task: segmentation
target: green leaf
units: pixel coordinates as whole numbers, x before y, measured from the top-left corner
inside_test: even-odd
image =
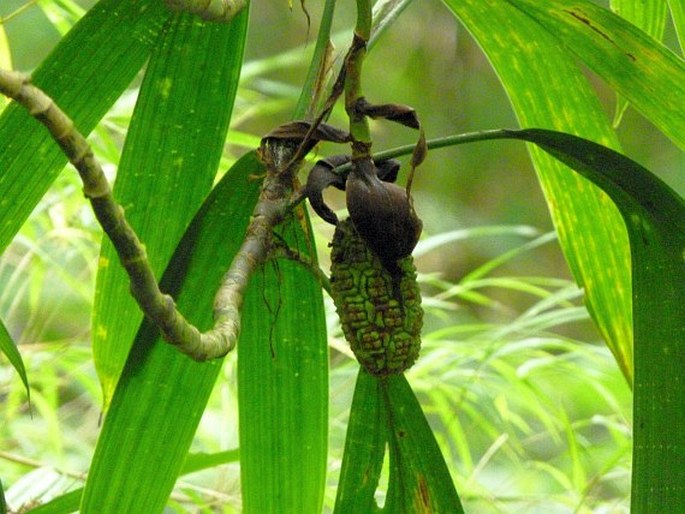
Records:
[[[616,136],[607,121],[593,90],[571,57],[560,46],[556,38],[532,19],[508,3],[493,3],[474,0],[446,0],[447,4],[467,27],[486,53],[504,86],[522,126],[543,127],[578,134],[614,148],[618,148]],[[610,200],[589,182],[574,174],[565,166],[538,149],[531,147],[530,152],[554,222],[564,254],[577,283],[585,289],[587,307],[628,381],[632,380],[632,338],[629,243],[621,216]]]
[[[685,366],[685,201],[649,171],[621,154],[581,138],[548,131],[531,129],[511,133],[517,137],[537,144],[601,187],[617,205],[626,223],[630,240],[632,261],[635,365],[634,396],[634,446],[632,480],[632,510],[641,514],[671,512],[675,506],[685,505],[685,470],[682,450],[685,446],[685,409],[683,405],[685,390],[683,375]]]
[[[7,512],[7,507],[5,498],[4,491],[2,484],[2,482],[0,479],[0,514],[6,514]]]
[[[189,454],[181,471],[180,476],[216,466],[237,461],[239,458],[239,450],[229,450],[210,454],[202,453]],[[78,511],[84,488],[78,488],[54,498],[48,502],[30,511],[33,514],[68,514]]]
[[[387,414],[380,389],[379,381],[360,368],[357,379],[347,429],[343,459],[338,487],[334,512],[340,514],[362,512],[371,514],[381,512],[374,499],[374,494],[378,486],[387,440]]]
[[[83,487],[75,490],[71,491],[51,500],[50,501],[31,510],[31,514],[70,514],[79,510],[79,504],[83,491]]]
[[[239,461],[240,457],[240,449],[233,449],[220,452],[210,453],[192,453],[187,456],[180,474],[187,474],[225,464]]]
[[[613,12],[642,30],[657,41],[662,41],[667,15],[667,5],[665,0],[651,0],[647,1],[623,0],[611,0],[610,5]],[[617,94],[617,102],[615,120],[615,126],[629,105],[628,101]]]
[[[569,134],[540,129],[508,130],[503,129],[463,135],[435,141],[432,146],[438,147],[481,140],[512,138],[534,143],[571,167],[604,190],[617,205],[626,223],[630,240],[632,280],[632,297],[635,345],[633,488],[633,511],[643,513],[668,512],[673,505],[685,505],[685,470],[682,466],[682,450],[685,445],[685,433],[681,429],[685,421],[682,399],[685,395],[685,384],[682,379],[685,366],[685,234],[685,201],[645,168],[611,149]]]
[[[136,513],[147,514],[161,512],[184,462],[190,444],[221,366],[219,360],[203,363],[195,362],[160,339],[156,329],[145,320],[140,329],[115,392],[98,441],[87,481],[81,508],[82,513]],[[252,151],[239,160],[216,186],[187,230],[162,278],[161,288],[175,297],[180,311],[199,328],[206,329],[212,325],[211,317],[213,296],[241,243],[259,192],[260,183],[251,178],[264,170]]]
[[[325,83],[324,79],[326,72],[332,65],[331,60],[332,44],[330,40],[330,35],[335,9],[335,0],[326,0],[319,25],[316,43],[310,64],[293,115],[293,119],[313,118],[315,114],[314,110],[318,108],[320,101],[325,101],[324,92]]]
[[[669,0],[668,2],[672,17],[673,23],[675,27],[681,50],[681,54],[685,52],[685,4],[680,0]]]
[[[170,19],[164,28],[149,62],[128,133],[113,193],[126,210],[127,218],[145,244],[151,266],[159,275],[166,265],[185,228],[212,185],[220,159],[237,88],[245,37],[247,16],[245,12],[230,24],[204,23],[193,16],[180,14]],[[94,358],[103,389],[105,409],[108,404],[143,315],[129,292],[129,281],[109,241],[104,241],[96,287],[93,326],[93,344]]]
[[[29,402],[30,402],[30,390],[27,376],[23,360],[19,351],[16,345],[4,324],[1,320],[0,322],[0,350],[7,358],[19,375],[25,388]]]
[[[685,149],[685,117],[681,113],[685,102],[685,63],[668,49],[627,21],[605,9],[585,0],[549,0],[545,2],[534,0],[507,0],[513,5],[532,17],[559,40],[618,92],[680,147]]]
[[[61,42],[32,76],[33,83],[45,90],[72,119],[83,134],[88,134],[129,84],[144,63],[160,29],[170,14],[159,0],[104,0],[96,4]],[[11,104],[0,117],[0,190],[2,222],[0,226],[0,250],[7,246],[66,163],[66,159],[45,129],[20,106]]]
[[[612,11],[625,20],[630,22],[658,41],[661,41],[665,25],[667,10],[667,4],[665,0],[650,0],[646,1],[624,0],[611,0],[610,4]]]
[[[243,494],[243,513],[321,512],[326,475],[328,410],[328,360],[326,331],[321,285],[299,264],[279,260],[266,263],[264,269],[251,279],[243,310],[243,328],[238,347],[238,385],[240,414],[241,483]],[[282,235],[291,247],[313,258],[311,233],[307,223],[304,234],[295,220],[285,224]]]
[[[463,509],[447,468],[431,429],[415,396],[404,375],[393,375],[383,378],[374,377],[360,369],[358,377],[351,411],[335,508],[335,513],[382,512],[390,514],[439,512],[444,513],[462,513]],[[374,498],[374,494],[377,488],[386,447],[389,452],[390,472],[387,496],[383,508],[379,508]]]

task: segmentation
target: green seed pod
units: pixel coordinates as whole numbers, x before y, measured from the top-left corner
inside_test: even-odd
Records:
[[[400,302],[394,297],[392,276],[358,233],[349,218],[337,224],[331,247],[331,292],[346,337],[357,359],[370,374],[378,376],[401,373],[412,365],[418,357],[423,316],[420,293],[416,278],[416,271],[411,255],[399,260],[397,264],[401,272],[399,279]]]

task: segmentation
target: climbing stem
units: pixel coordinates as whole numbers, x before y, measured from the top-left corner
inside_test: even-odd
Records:
[[[235,347],[240,329],[240,314],[245,288],[251,274],[268,256],[274,226],[281,222],[288,212],[288,199],[292,194],[292,181],[296,168],[286,166],[298,146],[265,139],[259,152],[267,170],[260,197],[252,217],[244,242],[225,276],[215,297],[214,312],[214,327],[203,333],[185,319],[177,309],[173,298],[160,290],[146,253],[144,246],[127,220],[123,209],[114,199],[111,188],[90,146],[71,120],[43,91],[32,85],[27,77],[19,73],[0,70],[0,92],[16,101],[45,126],[81,177],[84,195],[88,198],[98,221],[111,241],[130,280],[131,293],[143,312],[155,323],[166,340],[191,357],[200,361],[224,356]]]
[[[364,100],[361,81],[363,64],[367,51],[367,45],[371,34],[372,16],[370,0],[357,0],[357,20],[352,45],[346,59],[345,66],[345,106],[350,122],[350,132],[352,139],[352,158],[356,159],[370,156],[371,140],[367,116],[359,109],[360,103]]]

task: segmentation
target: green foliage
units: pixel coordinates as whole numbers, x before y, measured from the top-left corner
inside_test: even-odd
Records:
[[[158,45],[152,53],[133,114],[118,168],[115,195],[126,210],[127,218],[144,241],[151,267],[161,274],[190,220],[213,184],[232,110],[241,66],[247,18],[246,13],[230,25],[201,23],[194,17],[180,14],[170,19],[164,27]],[[143,317],[128,291],[128,278],[119,263],[111,243],[103,243],[96,288],[93,324],[93,347],[95,363],[103,385],[104,407],[107,408],[137,330]],[[168,198],[175,198],[172,217],[168,211]],[[218,60],[222,66],[213,65]]]
[[[631,104],[682,148],[685,69],[682,59],[658,42],[666,15],[663,2],[614,1],[612,5],[647,34],[606,9],[587,2],[509,0],[497,3],[446,0],[446,6],[474,37],[497,73],[521,126],[554,130],[495,131],[455,137],[434,147],[513,137],[531,142],[530,151],[565,257],[580,288],[562,278],[513,273],[508,266],[530,255],[535,263],[556,238],[533,227],[474,227],[425,237],[415,252],[419,269],[441,259],[439,272],[419,274],[426,312],[421,358],[405,376],[377,379],[357,370],[331,306],[317,282],[300,264],[273,258],[254,276],[246,295],[238,356],[199,365],[164,343],[128,297],[126,281],[106,241],[97,268],[98,234],[72,179],[58,175],[65,161],[45,131],[14,104],[0,116],[0,237],[3,250],[0,307],[6,328],[0,347],[10,362],[0,370],[2,485],[10,507],[33,506],[35,512],[155,512],[168,511],[335,512],[436,512],[595,511],[626,512],[631,464],[630,393],[620,371],[634,387],[632,501],[635,513],[663,512],[683,504],[682,399],[685,207],[681,198],[642,167],[615,152],[619,140],[578,58],[620,95],[617,112]],[[144,240],[163,289],[174,295],[182,312],[201,329],[210,326],[213,295],[242,240],[258,194],[263,168],[252,151],[239,158],[223,146],[230,121],[229,142],[256,146],[261,132],[285,120],[282,105],[294,106],[298,117],[314,114],[327,93],[325,69],[334,62],[328,42],[335,2],[327,0],[304,88],[296,101],[278,74],[305,62],[307,54],[288,52],[242,64],[248,17],[246,10],[227,25],[206,23],[149,0],[103,0],[88,11],[32,76],[90,136],[99,157],[118,169],[115,193]],[[279,237],[311,260],[326,259],[328,231],[298,208],[279,229]],[[410,2],[387,2],[374,20],[372,40],[380,51]],[[466,247],[496,244],[496,249],[461,273],[452,271]],[[613,355],[577,337],[589,313]],[[126,95],[110,110],[147,61],[132,118]],[[420,94],[433,97],[458,85],[423,82]],[[679,1],[669,6],[680,39],[685,17]],[[269,109],[279,109],[278,118],[254,129],[253,116],[266,121]],[[384,82],[381,101],[396,101],[394,90]],[[64,1],[70,14],[58,22],[61,32],[77,8]],[[3,48],[5,24],[0,24],[0,61],[7,62]],[[371,58],[365,62],[365,76],[381,66]],[[230,170],[212,188],[217,167]],[[257,39],[269,24],[256,24],[252,30]],[[30,383],[33,412],[29,416],[26,389]],[[306,3],[314,22],[320,7]],[[94,317],[91,335],[84,311]]]
[[[401,513],[410,512],[439,512],[462,513],[462,508],[447,468],[425,417],[405,377],[401,374],[391,375],[379,379],[360,369],[355,390],[335,510],[342,513],[369,512]],[[378,483],[385,452],[389,453],[389,483],[383,508],[379,509],[374,498]]]

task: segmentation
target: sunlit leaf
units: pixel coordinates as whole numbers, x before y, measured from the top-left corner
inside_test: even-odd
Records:
[[[560,45],[555,36],[508,2],[494,4],[477,0],[446,0],[447,4],[472,33],[492,63],[509,97],[522,126],[544,127],[580,135],[617,149],[617,139],[606,118],[594,92],[581,71]],[[587,307],[628,381],[632,381],[632,344],[629,246],[624,224],[619,213],[608,197],[586,180],[571,173],[568,168],[540,150],[532,147],[530,151],[566,260],[577,283],[585,289]]]
[[[97,3],[70,32],[32,75],[33,83],[44,89],[73,120],[82,133],[88,134],[129,84],[146,60],[164,21],[171,15],[162,3],[157,0],[104,0]],[[3,200],[0,230],[0,250],[7,246],[66,163],[66,159],[45,129],[20,106],[11,104],[0,117],[0,196]]]
[[[669,0],[668,2],[672,17],[680,45],[681,50],[681,54],[685,53],[685,4],[680,0]]]
[[[587,0],[550,0],[543,2],[535,0],[507,0],[532,17],[611,86],[620,93],[639,111],[651,121],[665,134],[681,147],[685,149],[685,118],[682,114],[682,107],[685,103],[685,62],[668,49],[633,25],[607,10]]]
[[[166,25],[149,63],[129,129],[114,188],[115,197],[125,207],[127,217],[146,247],[149,262],[158,275],[163,270],[188,223],[212,185],[220,159],[237,88],[245,36],[246,16],[242,15],[231,25],[201,22],[191,15],[178,15]],[[99,263],[93,322],[93,346],[95,363],[103,388],[105,409],[109,401],[143,315],[129,293],[129,282],[109,241],[104,241]]]
[[[22,357],[16,345],[4,324],[1,320],[0,323],[0,350],[7,358],[17,372],[24,385],[28,397],[30,400],[30,389],[26,372]]]
[[[615,13],[633,24],[658,41],[662,41],[667,15],[667,4],[666,0],[651,0],[647,1],[623,0],[611,0],[610,4],[611,8]],[[617,102],[615,120],[615,126],[629,105],[629,102],[617,94]]]

